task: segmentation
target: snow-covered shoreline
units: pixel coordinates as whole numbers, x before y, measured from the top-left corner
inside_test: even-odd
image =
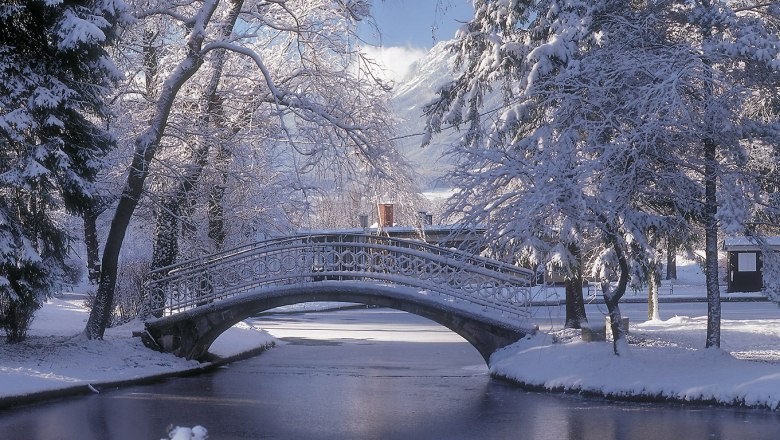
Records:
[[[620,358],[613,356],[610,342],[582,342],[579,331],[562,329],[563,316],[553,316],[558,307],[535,307],[540,332],[494,354],[489,371],[492,375],[534,390],[599,395],[614,399],[695,403],[744,406],[780,411],[780,311],[774,303],[763,301],[726,305],[722,327],[723,348],[719,350],[702,349],[706,325],[705,307],[699,301],[660,307],[665,320],[642,321],[642,304],[625,304],[626,310],[633,310],[630,327],[630,354]],[[88,314],[78,294],[51,299],[37,313],[26,342],[13,345],[0,342],[0,408],[138,383],[146,383],[166,377],[198,373],[219,364],[190,361],[147,349],[133,333],[144,329],[141,321],[109,329],[103,341],[90,341],[81,336]],[[223,359],[252,354],[274,343],[274,338],[263,330],[241,322],[219,337],[209,351]],[[682,300],[704,295],[700,282],[703,277],[695,264],[681,269],[681,278],[669,299]],[[285,311],[298,313],[339,308],[336,304],[316,304],[289,306]],[[560,293],[549,290],[536,296],[536,300],[558,299]],[[597,309],[588,315],[591,325],[603,325]]]
[[[173,376],[199,373],[233,360],[254,354],[273,344],[275,339],[265,332],[242,323],[228,330],[213,344],[211,352],[220,359],[213,362],[201,363],[176,357],[171,354],[156,352],[144,347],[139,337],[133,337],[133,333],[143,329],[143,323],[139,321],[109,329],[103,340],[87,340],[81,333],[88,317],[81,298],[65,299],[52,298],[37,313],[26,340],[22,343],[9,345],[3,339],[0,344],[0,408],[54,398],[87,393],[139,383],[147,383]]]
[[[780,322],[776,320],[724,320],[722,330],[730,341],[730,350],[696,348],[694,341],[703,342],[706,317],[677,316],[664,321],[649,321],[632,325],[629,356],[616,357],[612,352],[611,342],[583,342],[577,330],[563,330],[531,336],[494,354],[491,360],[491,375],[514,383],[528,390],[586,394],[620,400],[712,404],[780,410]]]

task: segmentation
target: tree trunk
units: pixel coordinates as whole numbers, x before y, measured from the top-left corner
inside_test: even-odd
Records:
[[[652,270],[648,278],[648,320],[660,320],[660,315],[658,298],[660,282],[659,270]]]
[[[157,216],[155,232],[155,240],[153,246],[153,252],[151,268],[153,270],[173,265],[176,261],[178,254],[179,214],[180,204],[175,200],[166,200],[160,207]]]
[[[85,335],[90,339],[102,339],[106,328],[110,324],[114,293],[116,283],[119,255],[126,230],[142,190],[145,173],[141,177],[141,162],[139,168],[131,167],[126,186],[126,190],[121,197],[113,218],[104,250],[101,267],[100,279],[85,330]]]
[[[666,280],[677,280],[677,275],[676,258],[677,246],[676,242],[673,238],[669,237],[667,238],[666,267]]]
[[[109,230],[103,255],[100,281],[85,329],[85,336],[90,339],[102,339],[106,329],[110,322],[117,274],[119,255],[129,223],[143,191],[144,183],[164,130],[174,101],[179,90],[200,67],[203,61],[200,51],[206,33],[198,31],[191,34],[187,45],[188,53],[163,84],[150,127],[135,139],[135,150],[125,186],[119,201]],[[195,29],[205,29],[218,4],[217,0],[205,1],[197,16]]]
[[[579,329],[588,322],[584,306],[584,302],[582,294],[582,279],[580,276],[579,279],[569,279],[565,280],[566,310],[565,328],[570,328]]]
[[[152,261],[150,267],[153,270],[166,267],[173,265],[176,261],[178,254],[179,216],[179,204],[174,200],[166,200],[161,204],[156,218],[155,237],[153,245],[153,250]],[[159,286],[159,288],[152,292],[144,292],[144,295],[150,295],[141,299],[148,307],[148,311],[154,316],[158,318],[162,316],[165,303],[164,292],[165,290],[163,286]],[[154,275],[160,277],[165,275],[158,273]]]
[[[660,264],[655,264],[655,262],[648,271],[647,275],[648,293],[648,320],[660,320],[659,304],[658,299],[660,284]],[[655,249],[657,249],[658,236],[654,228],[650,228],[647,233],[650,245]]]
[[[707,330],[705,348],[720,347],[721,308],[718,276],[718,251],[717,236],[718,228],[716,216],[717,212],[717,197],[716,192],[717,180],[716,146],[713,140],[705,139],[703,144],[705,156],[705,171],[704,175],[705,193],[704,207],[705,251],[705,269],[708,309]]]
[[[584,302],[582,292],[583,284],[581,254],[579,248],[575,245],[569,245],[569,251],[576,255],[578,266],[573,272],[572,279],[565,279],[566,313],[565,328],[572,328],[579,329],[584,324],[588,322],[584,306]]]
[[[220,172],[219,182],[211,186],[209,197],[208,214],[208,237],[214,242],[215,251],[221,251],[224,247],[226,236],[224,217],[224,197],[228,180],[228,175],[227,171]],[[219,147],[216,159],[218,168],[225,170],[228,168],[230,160],[232,156],[231,152],[222,142]]]
[[[225,185],[213,185],[211,189],[209,197],[208,216],[208,236],[213,242],[215,252],[223,251],[226,235],[224,220],[224,209],[222,205],[225,191]]]
[[[99,252],[99,246],[96,223],[99,213],[97,208],[93,206],[89,206],[82,215],[84,231],[84,240],[86,249],[87,259],[88,281],[92,284],[99,282],[101,270]]]
[[[619,302],[623,295],[625,294],[629,278],[629,266],[623,251],[616,243],[612,243],[618,259],[619,271],[619,276],[617,284],[613,290],[608,280],[602,280],[601,285],[605,304],[608,310],[608,314],[613,337],[613,351],[615,355],[620,355],[627,354],[628,348],[626,333],[622,325],[622,315],[619,306]]]

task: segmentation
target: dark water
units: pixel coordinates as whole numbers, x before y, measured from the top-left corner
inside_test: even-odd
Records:
[[[170,380],[154,385],[127,389],[0,412],[0,439],[162,439],[169,424],[188,426],[199,424],[209,429],[210,439],[525,439],[780,439],[780,415],[764,411],[672,405],[655,405],[612,402],[576,396],[529,393],[489,378],[476,351],[465,342],[449,341],[433,323],[428,331],[433,338],[413,337],[411,342],[391,340],[395,334],[424,335],[427,324],[409,316],[394,329],[396,315],[377,312],[367,317],[349,313],[335,315],[275,319],[270,327],[298,329],[286,334],[288,344],[256,357],[202,376]],[[357,339],[312,340],[299,336],[314,326],[328,332],[343,326]]]

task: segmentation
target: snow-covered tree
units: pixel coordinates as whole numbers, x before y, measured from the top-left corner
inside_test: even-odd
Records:
[[[124,6],[121,0],[88,0],[61,2],[38,0],[11,1],[0,5],[0,152],[0,318],[9,340],[17,341],[23,338],[34,311],[49,293],[55,277],[63,268],[70,238],[63,228],[63,212],[82,213],[95,194],[92,183],[101,167],[101,159],[113,145],[113,137],[98,125],[108,112],[105,99],[113,82],[120,77],[104,47],[113,40],[116,26]]]
[[[454,46],[464,73],[440,91],[440,98],[428,106],[430,131],[435,132],[446,124],[467,126],[464,142],[454,153],[464,156],[453,178],[462,189],[452,208],[466,213],[469,221],[498,225],[491,236],[502,250],[570,271],[580,267],[568,247],[585,249],[588,270],[600,280],[614,329],[616,353],[620,353],[623,339],[618,302],[629,284],[641,287],[657,269],[660,257],[648,237],[654,235],[671,237],[679,244],[688,242],[695,225],[704,225],[707,238],[707,266],[711,324],[706,346],[719,345],[719,314],[716,241],[718,228],[731,233],[744,229],[752,206],[766,196],[748,175],[746,164],[752,145],[777,145],[777,122],[754,117],[743,110],[758,98],[758,87],[776,87],[779,66],[777,37],[751,9],[740,10],[725,2],[586,2],[550,0],[536,3],[475,1],[476,17],[461,31]],[[481,108],[482,98],[495,88],[505,96],[505,105],[499,112]],[[760,13],[773,13],[764,4]]]
[[[139,74],[154,92],[139,93],[150,98],[144,129],[132,137],[134,151],[123,193],[119,199],[104,250],[100,284],[86,330],[87,337],[100,338],[109,320],[119,254],[132,215],[145,191],[176,203],[161,208],[176,207],[199,180],[212,177],[213,189],[201,193],[214,195],[207,206],[215,240],[219,240],[220,208],[213,203],[221,199],[226,176],[241,174],[237,148],[241,146],[261,147],[265,144],[287,145],[286,158],[282,162],[302,176],[313,168],[326,166],[368,171],[385,176],[392,176],[392,145],[386,142],[388,125],[381,116],[384,98],[374,92],[373,78],[365,69],[366,62],[356,46],[355,22],[367,16],[365,1],[301,0],[270,2],[249,0],[213,0],[205,1],[182,1],[135,11],[138,20],[162,16],[164,25],[153,27],[144,43],[145,71]],[[187,199],[184,210],[170,212],[180,223],[197,214]],[[241,136],[247,128],[265,132],[267,139],[250,141]],[[172,238],[179,226],[169,221],[163,233]],[[158,247],[169,260],[179,249]],[[235,26],[229,26],[230,11],[239,11]],[[224,54],[225,68],[217,75],[220,53]],[[160,182],[167,193],[153,193],[155,182]],[[310,183],[304,179],[297,179],[297,189],[307,188]],[[159,40],[153,37],[157,29],[166,34]],[[149,181],[150,173],[155,173],[154,183]]]
[[[209,152],[214,143],[213,136],[209,136],[208,130],[213,124],[215,119],[224,119],[222,101],[218,94],[218,87],[221,81],[227,53],[225,49],[219,49],[210,53],[209,67],[204,90],[198,98],[199,102],[193,105],[191,96],[189,100],[190,105],[184,107],[191,111],[197,111],[193,133],[202,132],[188,138],[184,138],[185,143],[190,140],[193,145],[192,158],[173,182],[172,189],[161,195],[161,201],[158,213],[152,262],[152,268],[164,267],[174,263],[178,255],[179,241],[179,221],[185,210],[191,207],[192,194],[209,159]],[[242,3],[236,2],[230,4],[223,17],[219,18],[217,38],[222,39],[229,38],[237,20]]]
[[[227,237],[227,226],[241,216],[224,203],[229,199],[230,183],[237,174],[248,176],[246,165],[258,163],[250,158],[261,154],[268,159],[264,171],[250,180],[256,193],[268,196],[253,206],[268,211],[268,207],[295,205],[290,199],[316,201],[319,197],[307,197],[307,193],[331,195],[332,191],[350,181],[398,171],[403,166],[381,135],[389,132],[389,110],[383,106],[387,91],[379,84],[348,70],[360,58],[350,55],[354,44],[348,37],[353,31],[349,21],[343,22],[342,10],[313,8],[278,15],[276,27],[300,30],[283,34],[262,29],[252,31],[266,41],[246,43],[251,48],[264,56],[270,73],[281,83],[321,98],[332,108],[348,109],[352,113],[348,118],[372,129],[362,131],[371,138],[373,164],[352,151],[354,144],[329,128],[300,118],[293,110],[285,110],[279,125],[279,108],[273,105],[256,76],[237,74],[248,67],[245,59],[224,49],[212,51],[204,66],[189,82],[198,93],[178,100],[172,116],[175,122],[163,140],[166,144],[158,157],[171,172],[154,176],[159,196],[152,266],[158,268],[173,264],[182,254],[185,258],[222,249],[228,238],[231,246],[241,244],[241,237]],[[230,38],[239,9],[231,9],[223,16],[220,32],[223,38]],[[284,215],[257,228],[285,227]],[[333,20],[334,12],[343,23],[320,29],[316,24]],[[286,191],[278,184],[267,179],[267,174],[276,175],[289,184]],[[295,51],[279,52],[280,47],[295,47]],[[391,185],[400,179],[384,179]],[[300,75],[303,70],[317,74]],[[204,225],[204,217],[208,217],[208,225]],[[256,239],[257,235],[242,238]]]
[[[776,220],[778,205],[766,204],[767,198],[774,197],[766,184],[776,179],[776,174],[762,172],[755,165],[755,161],[762,161],[760,150],[776,149],[780,139],[776,105],[780,67],[780,42],[777,31],[777,22],[780,12],[777,4],[747,1],[704,1],[679,5],[662,3],[657,7],[667,42],[686,49],[677,59],[684,62],[675,69],[683,75],[678,83],[679,119],[672,128],[689,136],[688,147],[672,156],[687,165],[703,192],[702,208],[694,220],[704,228],[705,241],[708,313],[707,347],[720,347],[720,306],[717,257],[719,231],[726,234],[740,234],[751,231],[750,224],[759,210]]]

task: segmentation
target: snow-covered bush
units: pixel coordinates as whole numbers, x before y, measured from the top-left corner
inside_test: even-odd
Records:
[[[27,290],[27,294],[20,297],[14,298],[4,295],[0,296],[0,326],[6,333],[6,338],[8,342],[17,342],[24,339],[28,328],[33,319],[35,311],[41,307],[41,303],[37,297],[31,291]]]
[[[114,308],[113,325],[119,325],[130,321],[138,316],[141,312],[143,304],[143,284],[145,275],[149,272],[150,262],[147,260],[135,260],[122,265],[118,274],[117,283],[117,290],[115,295]]]
[[[187,427],[182,427],[176,426],[169,430],[168,437],[171,440],[206,440],[208,437],[208,433],[207,429],[199,425],[197,425],[191,428]],[[165,438],[160,440],[166,440]]]

